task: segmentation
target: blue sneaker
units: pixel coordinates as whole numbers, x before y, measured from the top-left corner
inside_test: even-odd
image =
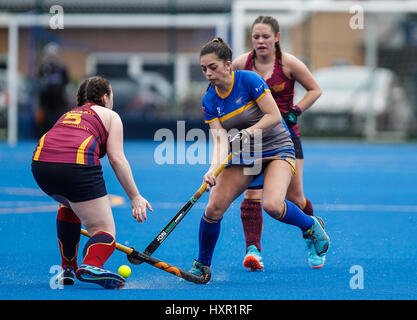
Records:
[[[262,270],[264,267],[264,265],[262,261],[262,258],[259,251],[255,245],[252,245],[247,248],[247,253],[245,257],[243,262],[243,266],[250,269],[250,271]]]
[[[123,287],[126,283],[125,279],[121,276],[105,269],[90,265],[83,264],[79,266],[79,267],[76,273],[78,280],[85,282],[95,283],[100,285],[107,289],[114,289]]]
[[[308,258],[307,258],[309,263],[312,268],[317,269],[323,267],[325,263],[325,255],[323,256],[318,256],[314,246],[314,242],[310,239],[305,239],[308,253]],[[320,217],[316,217],[322,228],[325,229],[324,223],[322,219]]]
[[[313,225],[307,230],[303,233],[303,237],[307,240],[311,240],[313,242],[314,248],[318,256],[320,257],[324,256],[327,252],[330,245],[330,239],[323,228],[321,222],[320,224],[321,219],[313,216],[312,218],[314,221]]]
[[[200,262],[196,260],[194,260],[193,267],[189,272],[199,277],[202,277],[204,274],[206,278],[211,276],[210,267],[204,265]],[[183,282],[185,281],[187,281],[182,278],[179,280]],[[208,283],[209,281],[205,282]],[[205,269],[205,271],[202,270]]]
[[[204,265],[200,262],[196,260],[194,260],[193,267],[189,272],[195,275],[200,277],[201,276],[204,274],[202,270],[202,268]]]
[[[74,284],[74,280],[76,276],[75,272],[73,268],[68,266],[67,267],[63,266],[61,272],[56,276],[55,283],[57,285],[72,285]]]

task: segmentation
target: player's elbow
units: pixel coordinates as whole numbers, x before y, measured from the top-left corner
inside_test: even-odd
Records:
[[[319,86],[316,90],[316,99],[318,99],[322,94],[322,90]]]
[[[275,110],[277,111],[272,114],[271,115],[271,121],[273,122],[272,126],[274,126],[282,122],[282,118],[279,110],[278,108]]]
[[[322,95],[322,91],[321,87],[317,85],[318,86],[314,86],[310,91],[312,93],[310,93],[314,100],[315,101]]]
[[[121,166],[125,163],[126,159],[125,158],[123,155],[108,155],[110,166],[111,164],[112,168],[117,168]]]

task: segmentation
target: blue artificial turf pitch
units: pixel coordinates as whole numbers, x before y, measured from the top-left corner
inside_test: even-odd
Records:
[[[331,243],[325,267],[315,270],[307,264],[305,245],[298,228],[277,222],[264,213],[263,248],[262,253],[265,265],[264,272],[249,272],[242,267],[242,260],[245,254],[244,239],[240,218],[240,198],[229,208],[222,221],[220,237],[214,254],[211,282],[205,286],[182,281],[172,275],[145,264],[134,266],[126,287],[121,290],[106,290],[96,285],[76,282],[74,286],[56,290],[52,284],[60,258],[55,228],[57,205],[39,190],[30,172],[31,157],[36,141],[26,141],[12,147],[0,143],[0,230],[3,242],[0,248],[0,299],[5,300],[201,300],[311,300],[334,299],[338,300],[417,299],[417,232],[417,144],[304,141],[304,192],[313,204],[316,214],[324,219]],[[129,203],[106,158],[101,161],[108,191],[112,196],[113,210],[119,243],[143,250],[199,187],[209,164],[157,164],[154,157],[158,142],[148,141],[127,141],[125,151],[141,193],[149,200],[154,209],[145,224],[138,224],[131,216]],[[191,268],[198,251],[198,225],[209,196],[205,193],[155,253],[155,257],[187,270]],[[115,271],[121,264],[129,264],[124,254],[116,251],[104,266]],[[78,258],[79,262],[86,238],[82,236]]]

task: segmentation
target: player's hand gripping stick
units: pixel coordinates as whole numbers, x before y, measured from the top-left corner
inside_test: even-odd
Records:
[[[250,139],[250,133],[247,129],[243,129],[236,134],[236,135],[231,138],[230,138],[229,142],[231,151],[232,154],[236,155],[240,153],[244,148],[245,145],[249,147]]]

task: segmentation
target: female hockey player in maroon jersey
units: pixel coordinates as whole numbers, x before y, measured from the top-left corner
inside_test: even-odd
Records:
[[[57,278],[58,284],[73,284],[75,276],[82,281],[96,283],[106,288],[121,288],[125,282],[124,278],[102,267],[115,249],[115,225],[99,159],[107,154],[111,165],[120,183],[131,201],[132,215],[139,223],[147,219],[146,211],[152,209],[149,203],[139,192],[133,177],[131,169],[123,151],[123,124],[118,114],[113,109],[113,93],[110,83],[102,77],[92,77],[83,81],[77,93],[79,106],[62,115],[53,127],[41,137],[34,152],[32,162],[32,172],[36,181],[42,190],[60,203],[57,219],[58,240],[62,259],[62,271]],[[80,236],[81,222],[91,236],[86,244],[83,253],[84,257],[81,265],[77,266],[77,253]]]

